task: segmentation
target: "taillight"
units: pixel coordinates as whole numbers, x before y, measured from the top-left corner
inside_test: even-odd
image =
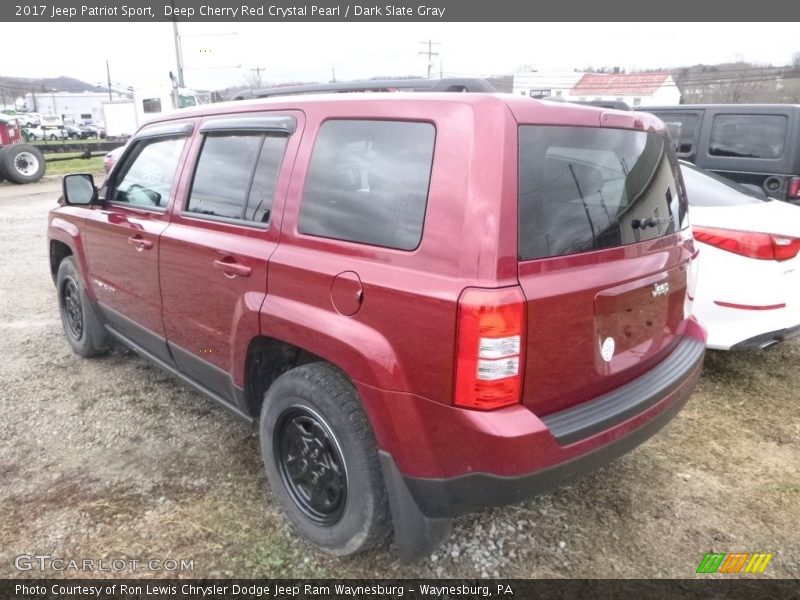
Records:
[[[800,177],[792,177],[789,182],[787,194],[788,198],[792,199],[796,199],[800,198]]]
[[[783,261],[794,258],[800,251],[800,239],[791,237],[772,234],[713,228],[693,226],[693,232],[695,239],[721,249],[745,256],[758,259]]]
[[[489,410],[520,402],[525,340],[525,298],[520,288],[490,289],[468,288],[461,295],[458,305],[458,323],[454,404],[466,408]]]

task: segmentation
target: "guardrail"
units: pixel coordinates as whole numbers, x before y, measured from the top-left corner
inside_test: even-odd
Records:
[[[69,153],[73,154],[78,153],[91,153],[104,154],[125,144],[126,140],[118,140],[114,141],[88,142],[78,141],[73,141],[60,143],[56,142],[35,145],[43,154]]]

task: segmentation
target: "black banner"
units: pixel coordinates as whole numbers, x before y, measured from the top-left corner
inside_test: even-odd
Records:
[[[151,599],[204,600],[260,600],[272,598],[295,598],[307,600],[348,599],[384,599],[409,598],[414,600],[455,599],[459,598],[569,600],[645,600],[666,598],[708,600],[800,600],[800,587],[797,580],[731,579],[701,579],[692,580],[387,580],[172,580],[168,579],[134,580],[101,579],[97,580],[64,579],[58,580],[0,580],[0,597],[4,600],[128,600]]]
[[[726,0],[671,0],[667,2],[643,2],[639,0],[606,0],[602,2],[588,2],[584,0],[541,1],[521,0],[308,0],[264,2],[256,0],[11,0],[0,3],[0,20],[24,22],[109,22],[151,22],[176,20],[180,22],[360,22],[503,22],[590,21],[597,22],[620,21],[793,21],[800,19],[800,4],[795,0],[766,0],[757,3],[733,2]]]

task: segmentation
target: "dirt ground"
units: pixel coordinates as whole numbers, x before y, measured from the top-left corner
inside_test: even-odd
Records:
[[[788,343],[762,353],[709,353],[701,383],[683,413],[656,437],[618,461],[580,482],[517,506],[480,512],[457,520],[453,537],[437,552],[414,567],[400,566],[390,545],[358,557],[341,560],[322,556],[293,534],[276,505],[267,486],[253,430],[126,349],[89,361],[72,354],[64,338],[46,258],[46,214],[59,194],[57,181],[19,187],[0,183],[0,534],[0,577],[51,576],[89,576],[93,573],[18,571],[13,564],[17,555],[42,554],[68,559],[191,559],[193,572],[136,572],[133,576],[256,577],[362,576],[381,577],[692,577],[705,552],[763,551],[776,555],[763,576],[800,578],[800,343]]]

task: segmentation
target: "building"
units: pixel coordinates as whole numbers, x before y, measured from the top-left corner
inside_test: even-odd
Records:
[[[25,96],[25,106],[27,110],[44,115],[59,115],[65,118],[70,118],[77,122],[90,121],[97,123],[103,121],[103,111],[102,104],[109,101],[109,92],[88,92],[74,93],[53,91],[47,92],[30,93]],[[115,93],[111,93],[112,100],[126,100],[127,96]]]
[[[682,95],[670,73],[605,74],[599,73],[587,73],[582,76],[570,93],[573,98],[580,101],[596,100],[607,101],[621,101],[633,107],[644,106],[678,105]]]
[[[632,106],[676,105],[680,103],[681,93],[672,77],[669,73],[652,73],[610,74],[561,71],[562,72],[527,72],[514,74],[513,93],[539,98],[561,99],[567,101],[620,101]]]
[[[513,93],[536,98],[549,98],[571,100],[570,91],[584,74],[580,72],[565,71],[540,72],[520,72],[513,75]]]

